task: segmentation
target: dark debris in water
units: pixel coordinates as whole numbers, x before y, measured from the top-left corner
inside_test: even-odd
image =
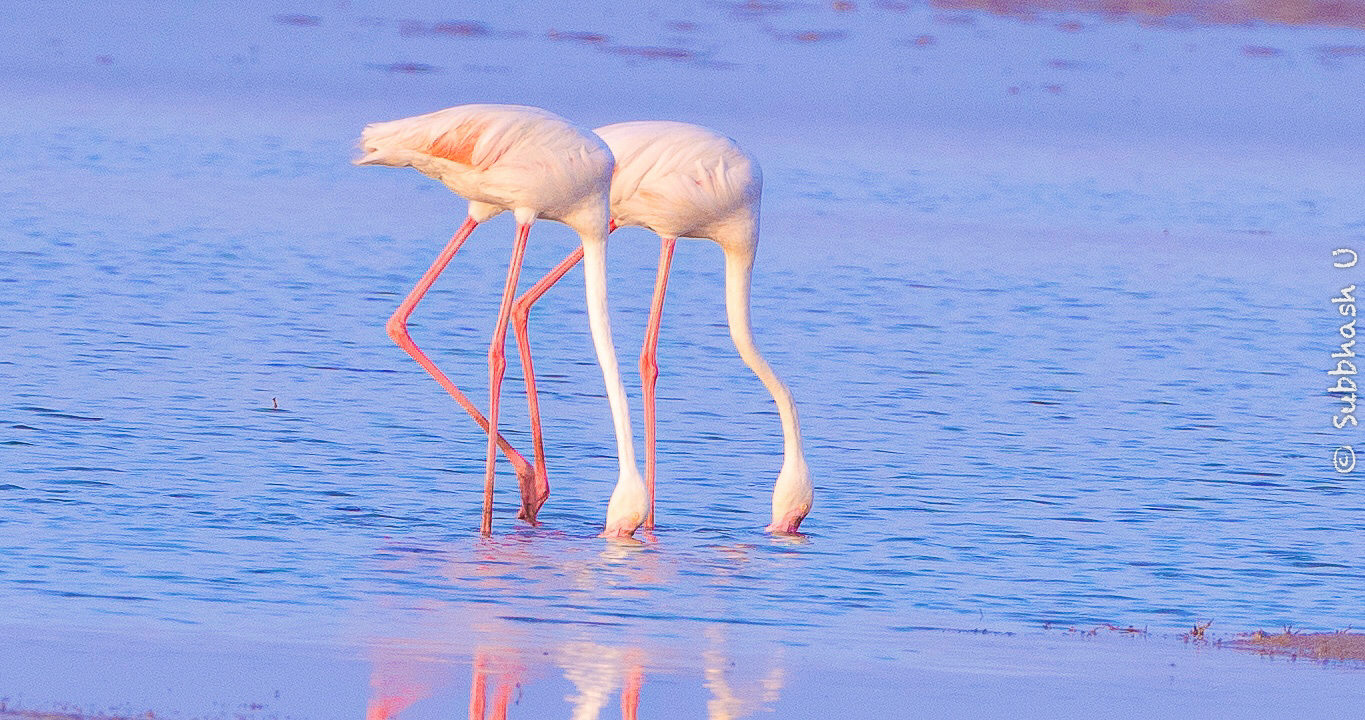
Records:
[[[485,37],[490,35],[490,29],[486,24],[476,21],[440,21],[430,25],[416,20],[403,20],[398,27],[401,35],[409,37],[416,36],[440,36],[458,38]]]
[[[368,67],[385,71],[391,74],[399,74],[412,75],[438,73],[442,72],[441,68],[430,64],[411,62],[398,62],[387,64],[369,64]]]
[[[1009,631],[998,631],[978,628],[974,629],[954,628],[927,626],[906,625],[904,626],[890,626],[888,629],[895,632],[929,632],[963,634],[971,634],[1001,636],[1014,636],[1016,633]]]
[[[802,4],[790,2],[783,2],[776,0],[745,0],[741,2],[734,2],[726,3],[735,17],[746,19],[759,19],[766,16],[783,14],[804,6]]]
[[[1319,60],[1324,63],[1329,63],[1340,60],[1350,58],[1365,58],[1365,46],[1323,46],[1318,48],[1319,56]]]
[[[612,46],[604,49],[608,52],[635,58],[677,60],[690,60],[696,57],[694,52],[684,48],[652,46]]]
[[[811,44],[842,40],[847,36],[847,32],[840,30],[809,30],[789,33],[773,33],[773,38],[779,41]]]
[[[300,14],[277,14],[271,18],[275,23],[299,27],[317,27],[322,25],[322,18],[314,15]]]
[[[600,33],[575,31],[560,31],[552,29],[547,32],[546,37],[551,40],[560,41],[570,41],[593,45],[599,45],[607,43],[609,40],[608,36]]]

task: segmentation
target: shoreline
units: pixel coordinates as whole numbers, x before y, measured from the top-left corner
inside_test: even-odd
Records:
[[[1000,711],[1017,718],[1089,717],[1128,698],[1142,698],[1132,717],[1191,717],[1198,708],[1267,712],[1267,708],[1303,709],[1304,690],[1312,689],[1313,714],[1330,717],[1352,707],[1365,661],[1365,633],[1244,633],[1226,637],[1191,632],[1180,635],[1105,624],[1091,628],[1054,628],[1031,633],[925,628],[906,631],[898,658],[842,664],[825,649],[774,644],[762,649],[709,625],[696,637],[697,656],[690,659],[638,645],[610,644],[610,637],[581,633],[565,642],[519,647],[487,639],[468,652],[439,652],[399,640],[379,640],[357,657],[354,648],[231,643],[227,638],[167,644],[167,638],[67,637],[23,651],[23,633],[4,634],[14,645],[0,656],[0,718],[7,720],[127,720],[164,717],[247,720],[361,717],[413,720],[452,716],[468,706],[475,687],[493,697],[515,697],[506,717],[574,717],[594,706],[601,717],[617,717],[622,690],[633,686],[640,716],[736,718],[772,712],[787,718],[894,717],[911,704],[933,703],[943,717],[984,717]],[[675,703],[696,711],[661,714]]]

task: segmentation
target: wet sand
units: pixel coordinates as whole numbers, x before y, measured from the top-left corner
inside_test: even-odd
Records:
[[[765,651],[726,641],[714,627],[700,633],[695,648],[627,647],[583,640],[543,645],[485,642],[469,653],[445,653],[394,643],[365,650],[268,643],[202,636],[129,638],[107,633],[69,633],[24,653],[31,631],[6,632],[0,656],[0,718],[35,720],[112,720],[126,718],[401,718],[405,720],[463,717],[468,707],[485,707],[493,718],[622,717],[623,704],[641,717],[722,719],[769,716],[790,718],[987,717],[1041,718],[1112,717],[1116,706],[1126,718],[1349,716],[1356,710],[1364,666],[1361,634],[1301,634],[1228,638],[1143,632],[1137,628],[1107,625],[1023,633],[923,628],[903,633],[895,647],[872,648],[858,661],[833,659],[810,647],[773,647]],[[1292,662],[1305,657],[1327,662]]]
[[[1365,664],[1365,634],[1344,631],[1335,633],[1298,633],[1291,630],[1278,634],[1269,634],[1259,631],[1229,642],[1228,646],[1268,655],[1287,656],[1294,659],[1301,658],[1325,661],[1346,661]]]

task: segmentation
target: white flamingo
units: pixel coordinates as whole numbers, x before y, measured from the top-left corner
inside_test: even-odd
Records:
[[[585,284],[592,339],[604,378],[615,428],[621,474],[608,506],[606,535],[630,536],[647,515],[646,493],[634,455],[626,396],[617,366],[607,309],[605,251],[608,228],[608,195],[613,157],[603,141],[556,115],[537,108],[503,105],[465,105],[415,117],[367,125],[360,140],[364,154],[355,164],[412,167],[438,180],[469,202],[467,219],[386,325],[390,337],[431,374],[488,433],[481,533],[490,535],[496,449],[500,445],[514,464],[521,482],[523,517],[532,522],[549,491],[543,474],[536,475],[497,432],[501,383],[505,370],[505,338],[530,226],[539,218],[563,222],[581,236],[580,254],[586,258]],[[405,325],[416,305],[477,225],[505,211],[515,213],[517,233],[493,338],[489,349],[490,405],[486,421],[450,380],[416,347]]]
[[[617,160],[611,186],[611,227],[640,225],[661,236],[660,261],[640,367],[644,387],[647,513],[645,527],[653,527],[655,468],[655,387],[658,375],[657,348],[664,299],[674,247],[678,237],[708,238],[719,244],[725,256],[725,298],[731,336],[742,359],[765,385],[777,404],[784,436],[784,460],[773,490],[770,532],[795,533],[813,503],[813,486],[803,453],[796,407],[791,394],[759,352],[753,338],[750,320],[751,273],[758,241],[761,175],[757,162],[730,139],[711,130],[687,123],[647,121],[615,124],[596,129]],[[514,303],[513,318],[527,381],[537,465],[543,468],[543,445],[527,329],[530,308],[546,291],[585,256],[579,248]]]

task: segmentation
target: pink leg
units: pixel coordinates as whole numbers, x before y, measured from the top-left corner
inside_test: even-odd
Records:
[[[643,668],[637,662],[630,671],[622,691],[621,702],[622,720],[638,720],[638,711],[640,699],[640,693],[644,679]]]
[[[581,245],[514,303],[512,311],[512,320],[524,373],[533,436],[536,486],[532,495],[523,492],[522,517],[534,522],[537,513],[548,497],[549,490],[540,413],[532,360],[528,326],[530,309],[545,293],[583,258],[583,250]]]
[[[492,720],[507,720],[507,712],[511,697],[511,693],[513,689],[513,679],[504,676],[500,680],[495,692],[492,716]]]
[[[470,693],[469,720],[485,720],[486,714],[486,681],[485,668],[486,662],[481,652],[475,659],[473,667]]]
[[[396,310],[387,323],[386,330],[393,341],[402,348],[432,376],[470,415],[484,431],[488,432],[489,424],[483,415],[431,360],[426,357],[411,338],[407,329],[407,321],[419,302],[438,276],[445,268],[477,224],[472,218],[468,218],[418,283]],[[519,477],[531,478],[534,472],[530,465],[505,439],[497,435],[498,444],[513,464]]]
[[[505,341],[514,295],[518,282],[530,227],[525,224],[518,224],[517,234],[493,338],[489,350],[489,392],[490,406],[488,417],[490,435],[487,447],[483,515],[481,531],[484,536],[491,536],[492,508],[495,464],[497,452],[496,434],[497,430],[501,385],[505,371]]]
[[[654,528],[655,475],[656,459],[656,401],[655,388],[658,375],[657,350],[664,301],[676,238],[662,237],[659,266],[644,345],[640,359],[640,369],[644,400],[645,427],[646,483],[649,506],[644,526],[648,529]]]

